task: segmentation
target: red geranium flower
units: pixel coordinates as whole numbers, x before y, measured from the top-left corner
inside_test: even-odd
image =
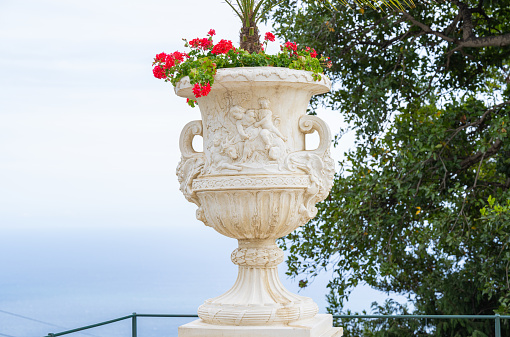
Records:
[[[201,89],[200,84],[198,83],[196,83],[193,88],[192,90],[194,95],[198,98],[199,97],[201,97],[200,93]]]
[[[192,48],[202,49],[204,50],[208,49],[213,45],[212,41],[206,38],[201,39],[197,38],[190,41],[189,44]]]
[[[182,53],[178,51],[175,52],[171,54],[174,59],[174,60],[178,61],[177,63],[184,61],[184,57],[185,57],[189,58],[190,56],[186,53]]]
[[[268,41],[274,42],[275,40],[275,35],[270,32],[267,32],[265,35],[265,39],[263,40]]]
[[[311,57],[313,58],[317,57],[318,54],[317,53],[315,50],[315,49],[308,47],[306,47],[306,51],[309,52]]]
[[[209,82],[204,86],[202,86],[202,93],[201,91],[202,96],[206,96],[210,93],[211,89],[210,83]]]
[[[167,56],[167,54],[163,52],[164,53],[157,54],[155,58],[155,62],[165,62],[165,60]]]
[[[156,55],[154,63],[164,64],[164,69],[169,69],[173,67],[181,62],[183,62],[185,57],[189,58],[190,56],[186,53],[182,53],[178,51],[175,52],[171,54],[161,53]]]
[[[225,54],[229,51],[233,49],[235,50],[235,49],[232,44],[232,41],[223,39],[215,45],[212,50],[211,53],[216,55],[217,54]]]
[[[202,38],[201,45],[204,50],[209,48],[212,47],[213,43],[211,40],[204,38],[203,40]]]
[[[161,79],[166,78],[166,73],[162,66],[160,65],[158,65],[153,68],[153,74],[155,78]]]
[[[296,51],[297,51],[297,47],[296,43],[290,42],[286,42],[284,46],[289,50]]]
[[[208,33],[208,35],[212,37],[213,36],[216,34],[214,29],[210,29]]]
[[[200,39],[198,38],[196,38],[190,41],[189,42],[190,47],[194,48],[198,48],[200,45]]]
[[[206,85],[201,85],[198,83],[195,84],[192,90],[196,98],[202,97],[203,96],[207,96],[211,89],[209,81]]]
[[[173,67],[175,64],[175,60],[172,55],[167,55],[167,59],[166,57],[164,68],[167,69],[169,69]]]

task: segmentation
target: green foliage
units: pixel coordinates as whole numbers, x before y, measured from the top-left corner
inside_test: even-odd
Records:
[[[474,2],[434,2],[420,5],[406,13],[370,9],[331,11],[310,1],[297,2],[289,0],[279,6],[271,15],[281,36],[310,46],[332,58],[333,67],[325,73],[334,80],[335,90],[321,102],[339,112],[356,132],[356,147],[345,154],[329,198],[320,204],[318,218],[289,235],[281,245],[291,253],[288,259],[289,275],[310,279],[323,269],[333,269],[335,277],[329,282],[330,312],[339,313],[352,288],[363,282],[383,292],[407,295],[420,314],[510,314],[510,285],[508,274],[510,263],[510,223],[507,206],[510,195],[510,141],[507,132],[510,118],[510,1]],[[386,336],[405,336],[422,331],[423,336],[494,336],[494,325],[489,321],[434,321],[425,328],[401,326],[393,335],[389,326],[380,329]],[[461,4],[471,8],[472,28],[468,27],[459,15]],[[499,46],[483,44],[495,37],[501,37]],[[462,44],[477,40],[481,43],[479,47],[466,47]],[[509,325],[503,325],[502,335],[510,335]]]
[[[481,245],[484,245],[480,253],[483,259],[483,263],[480,266],[478,273],[483,283],[482,292],[490,298],[497,297],[499,306],[495,312],[501,314],[508,314],[510,311],[510,292],[508,292],[510,251],[510,199],[506,199],[506,203],[499,204],[493,196],[489,196],[487,205],[480,210],[481,216],[481,220],[486,227],[480,234],[479,240]],[[490,271],[506,260],[506,264],[500,267],[504,272],[500,276],[505,282],[497,282]],[[498,251],[492,251],[489,247],[493,246],[495,238],[497,242]],[[506,282],[506,287],[503,283]]]
[[[344,327],[344,337],[357,337],[361,336],[368,337],[393,337],[397,336],[406,337],[417,337],[428,336],[426,330],[429,325],[425,320],[413,319],[384,318],[372,319],[338,319],[335,323],[335,325]],[[411,314],[407,306],[398,303],[388,298],[381,306],[377,302],[373,302],[371,307],[372,311],[371,314],[378,315],[409,315]],[[344,313],[348,315],[354,314],[348,310]],[[362,314],[366,315],[365,310]]]

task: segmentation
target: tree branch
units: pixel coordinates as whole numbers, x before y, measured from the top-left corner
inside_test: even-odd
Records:
[[[504,106],[510,104],[510,100],[501,103],[491,108],[486,110],[481,117],[481,118],[474,122],[467,124],[461,126],[456,129],[448,130],[451,131],[455,131],[453,135],[447,140],[442,149],[440,153],[441,155],[446,147],[457,134],[462,130],[466,128],[475,126],[479,125],[484,122],[485,119],[488,115],[490,113],[497,110],[501,110]]]
[[[440,32],[432,30],[430,27],[418,21],[412,16],[408,13],[404,12],[401,12],[402,16],[408,20],[414,25],[420,28],[426,33],[438,36],[439,37],[446,41],[454,43],[455,42],[457,42],[452,38],[451,38]]]
[[[437,36],[446,41],[457,45],[461,47],[481,48],[490,46],[499,47],[510,45],[510,33],[497,36],[479,37],[475,37],[473,30],[474,28],[472,20],[472,10],[466,5],[457,1],[451,1],[459,7],[459,14],[444,32],[435,31],[427,25],[417,20],[411,15],[405,12],[401,13],[402,17],[406,19],[426,33]],[[460,15],[463,20],[462,29],[463,27],[463,37],[462,41],[452,38],[448,36],[454,28],[459,19]]]
[[[463,47],[467,47],[478,48],[492,46],[497,47],[501,47],[510,45],[510,33],[502,35],[485,37],[473,38],[463,41],[457,44]]]
[[[457,173],[462,171],[468,168],[482,159],[482,160],[486,157],[488,158],[492,156],[497,153],[502,144],[502,141],[498,139],[491,146],[487,151],[483,152],[478,152],[475,154],[464,159],[460,164],[460,168],[457,172]]]

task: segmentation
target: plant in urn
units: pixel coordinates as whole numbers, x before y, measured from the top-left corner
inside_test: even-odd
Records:
[[[292,336],[300,332],[304,336],[342,336],[341,328],[332,328],[331,315],[317,315],[318,306],[312,299],[294,294],[285,289],[278,278],[277,265],[283,262],[283,252],[275,243],[276,239],[285,236],[314,217],[317,212],[315,204],[325,199],[332,185],[334,173],[334,163],[330,155],[331,136],[328,126],[319,117],[306,115],[310,97],[328,92],[331,86],[329,79],[322,74],[322,67],[329,62],[310,48],[300,48],[290,41],[283,45],[279,54],[270,56],[263,51],[251,54],[243,49],[235,49],[230,41],[212,42],[215,33],[212,29],[206,38],[186,41],[186,45],[192,49],[189,53],[158,54],[155,59],[154,76],[174,83],[176,95],[186,98],[191,106],[198,104],[202,119],[190,122],[182,130],[179,144],[182,156],[177,171],[180,188],[187,200],[197,205],[197,218],[221,234],[238,240],[239,246],[232,252],[231,259],[239,268],[238,277],[231,289],[224,294],[206,301],[198,309],[199,320],[179,327],[179,336],[262,336],[275,333]],[[306,150],[305,135],[313,132],[319,133],[320,142],[316,150]],[[193,137],[203,136],[203,152],[196,152],[192,145]],[[267,33],[264,42],[274,41],[274,35]]]

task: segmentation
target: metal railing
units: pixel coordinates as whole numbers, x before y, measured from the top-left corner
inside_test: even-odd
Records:
[[[78,328],[57,333],[49,333],[46,337],[54,337],[61,336],[94,328],[125,320],[131,319],[131,333],[132,337],[137,337],[137,317],[156,317],[179,318],[198,318],[198,314],[141,314],[133,313],[133,314],[102,322]]]
[[[501,337],[501,320],[506,319],[510,319],[510,316],[502,316],[498,314],[494,315],[333,315],[333,318],[338,319],[358,318],[363,319],[377,318],[390,319],[476,319],[485,320],[489,319],[494,320],[495,332],[495,337]],[[56,337],[82,331],[101,326],[125,320],[131,319],[131,337],[137,337],[137,317],[155,317],[178,318],[197,318],[198,314],[141,314],[133,313],[133,314],[95,324],[78,328],[57,333],[49,333],[46,337]]]

